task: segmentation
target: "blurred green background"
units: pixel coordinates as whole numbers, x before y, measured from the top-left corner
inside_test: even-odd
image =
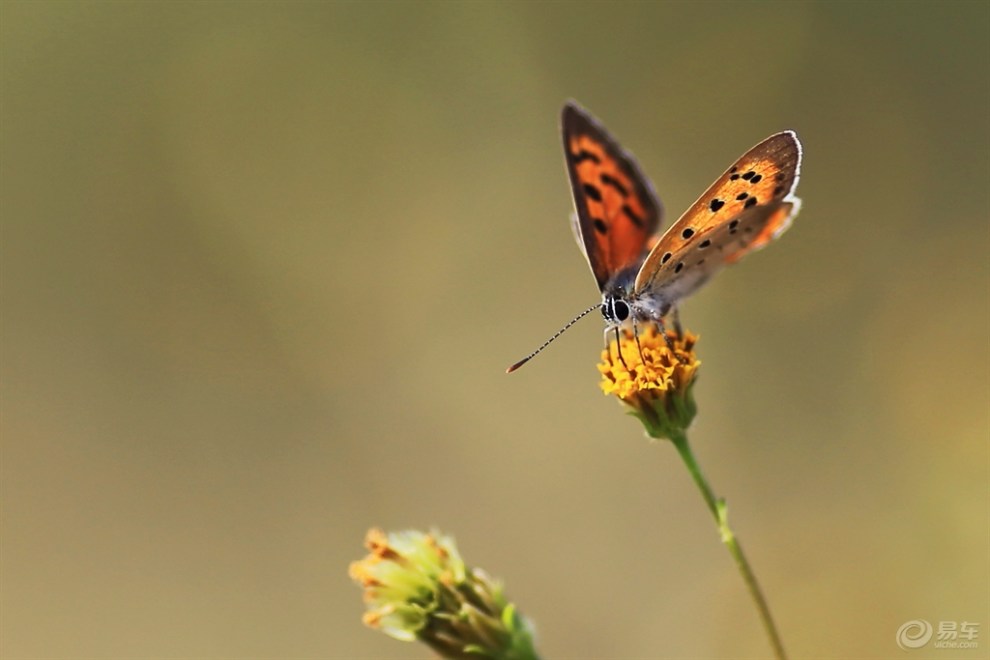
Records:
[[[601,321],[584,320],[533,363],[511,378],[502,371],[599,296],[567,226],[571,206],[556,123],[565,98],[583,102],[641,160],[674,220],[740,153],[773,132],[793,127],[804,141],[803,212],[784,239],[720,276],[681,310],[686,326],[700,334],[701,377],[693,444],[756,568],[792,655],[809,658],[893,656],[896,628],[909,619],[979,623],[979,649],[965,652],[925,648],[911,658],[981,657],[990,647],[989,440],[990,5],[985,2],[899,3],[2,3],[2,655],[7,658],[236,657],[277,658],[426,657],[427,651],[363,628],[360,591],[346,576],[368,526],[438,528],[455,535],[466,560],[506,579],[509,594],[535,622],[546,657],[762,657],[769,649],[747,594],[673,448],[647,443],[638,424],[597,389]]]

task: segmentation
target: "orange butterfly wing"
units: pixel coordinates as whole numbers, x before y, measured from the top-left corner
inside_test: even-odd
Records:
[[[562,131],[567,171],[571,183],[576,215],[575,232],[601,291],[611,277],[623,269],[636,264],[642,259],[650,241],[660,226],[662,207],[648,180],[643,176],[632,155],[622,149],[617,143],[591,115],[571,100],[564,107],[562,114]]]
[[[786,131],[769,137],[748,151],[707,190],[658,241],[643,264],[636,279],[635,292],[670,290],[674,299],[681,298],[697,288],[720,268],[737,261],[750,252],[764,246],[787,229],[800,206],[800,200],[792,195],[799,180],[801,146],[794,131]]]

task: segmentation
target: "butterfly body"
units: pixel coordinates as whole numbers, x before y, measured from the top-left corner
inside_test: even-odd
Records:
[[[624,269],[607,284],[602,294],[601,312],[608,326],[627,325],[637,323],[659,323],[679,301],[703,285],[712,274],[697,268],[689,271],[683,277],[654,289],[638,292],[635,287],[636,277],[643,264],[638,263],[633,267]]]
[[[618,277],[609,282],[602,294],[601,312],[608,326],[625,325],[638,322],[642,323],[661,319],[669,312],[671,305],[663,295],[638,296],[634,289],[635,276],[638,271],[638,267],[627,269]]]

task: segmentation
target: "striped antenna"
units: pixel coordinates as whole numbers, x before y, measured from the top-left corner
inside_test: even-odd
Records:
[[[578,321],[588,314],[601,306],[600,302],[582,312],[565,325],[555,334],[547,340],[544,344],[527,356],[512,365],[506,369],[506,373],[511,373],[517,370],[531,359],[541,352],[568,329]]]

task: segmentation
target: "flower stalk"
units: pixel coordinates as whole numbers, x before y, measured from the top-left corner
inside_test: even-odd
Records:
[[[768,605],[754,573],[737,539],[729,526],[725,501],[717,497],[702,472],[688,442],[687,431],[697,412],[693,391],[700,363],[693,352],[697,337],[691,334],[661,333],[652,328],[648,328],[637,337],[628,332],[621,333],[618,340],[613,340],[602,354],[602,362],[597,366],[602,375],[601,387],[604,393],[615,395],[627,410],[639,419],[650,438],[671,440],[714,517],[722,541],[726,546],[746,584],[777,658],[785,660],[786,654]]]
[[[729,526],[727,505],[724,499],[716,497],[710,485],[704,476],[690,447],[686,433],[681,432],[670,438],[699,489],[718,526],[721,539],[726,546],[746,584],[757,609],[767,635],[774,650],[775,657],[781,660],[786,660],[786,653],[763,592],[737,538]]]

